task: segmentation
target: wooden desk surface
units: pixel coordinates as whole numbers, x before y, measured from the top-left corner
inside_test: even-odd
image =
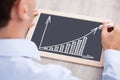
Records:
[[[81,15],[90,16],[98,18],[108,19],[118,23],[120,24],[120,9],[119,11],[120,7],[120,0],[37,0],[37,8],[46,9],[57,11],[69,13],[77,14]],[[101,68],[99,68],[88,66],[77,64],[71,63],[55,60],[44,58],[42,58],[42,63],[46,64],[48,63],[52,63],[53,65],[53,63],[61,65],[66,67],[72,71],[73,75],[74,75],[82,79],[83,80],[101,80],[102,74],[103,69]]]

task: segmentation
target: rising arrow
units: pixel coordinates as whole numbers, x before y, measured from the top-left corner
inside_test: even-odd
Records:
[[[81,38],[85,37],[93,33],[93,35],[95,35],[98,29],[99,28],[95,28],[90,31],[90,32],[83,36]]]
[[[57,44],[57,45],[66,44],[70,42],[75,41],[79,39],[79,40],[92,34],[95,35],[98,29],[98,27],[95,28],[90,30],[90,32],[81,37],[77,39],[74,39],[74,40],[63,43]],[[51,45],[51,46],[55,46],[56,45]],[[51,47],[49,46],[44,46],[47,47]]]
[[[46,24],[45,27],[41,40],[39,47],[40,50],[44,37],[45,33],[47,29],[49,23],[51,23],[51,16],[49,16],[45,23]]]

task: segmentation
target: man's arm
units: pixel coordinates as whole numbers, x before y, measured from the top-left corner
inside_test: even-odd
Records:
[[[102,33],[101,37],[102,35],[102,43],[104,51],[104,69],[103,73],[102,80],[120,80],[120,50],[119,52],[120,48],[120,27],[118,25],[114,25],[113,28],[114,29],[110,32],[108,32],[107,23],[102,24],[104,25],[103,28]]]
[[[107,50],[105,50],[104,53],[104,69],[103,73],[102,80],[120,80],[120,51],[109,49]]]

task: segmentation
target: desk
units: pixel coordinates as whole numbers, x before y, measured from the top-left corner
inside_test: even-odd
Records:
[[[119,5],[120,1],[120,0],[37,0],[37,8],[46,9],[57,11],[68,13],[72,13],[74,14],[81,15],[90,16],[98,18],[108,19],[118,23],[120,23],[120,16],[119,18],[120,14],[119,15],[120,11],[120,3]],[[82,79],[83,80],[101,80],[103,68],[99,68],[95,67],[87,66],[79,64],[65,62],[51,59],[43,58],[42,59],[42,63],[45,64],[51,63],[54,64],[58,64],[66,67],[72,71],[73,75],[74,75]]]

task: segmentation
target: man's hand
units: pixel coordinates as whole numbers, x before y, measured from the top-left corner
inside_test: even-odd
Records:
[[[120,26],[119,26],[116,24],[114,24],[113,29],[110,33],[108,30],[107,23],[104,23],[103,25],[102,32],[102,36],[101,34],[102,40],[102,45],[104,50],[109,49],[111,49],[120,50]]]

